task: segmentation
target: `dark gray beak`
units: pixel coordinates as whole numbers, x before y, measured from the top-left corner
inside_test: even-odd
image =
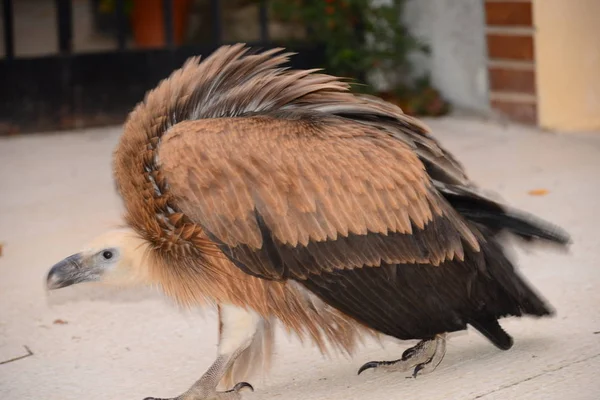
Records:
[[[69,286],[78,283],[90,280],[88,271],[86,271],[82,264],[82,257],[80,253],[69,256],[53,266],[49,272],[47,278],[47,287],[49,290],[53,290]]]

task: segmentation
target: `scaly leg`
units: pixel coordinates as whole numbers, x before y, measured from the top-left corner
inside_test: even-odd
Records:
[[[216,389],[219,383],[239,355],[250,345],[259,325],[260,317],[254,312],[228,305],[221,305],[219,309],[220,325],[220,338],[217,359],[199,380],[195,383],[183,394],[175,398],[165,399],[150,397],[143,399],[145,400],[241,400],[240,389],[247,388],[254,390],[249,383],[243,382],[238,383],[230,390],[218,393]]]
[[[415,346],[404,351],[401,359],[390,361],[372,361],[365,364],[359,369],[358,374],[370,368],[376,368],[391,371],[406,371],[414,367],[412,376],[416,378],[418,374],[423,375],[434,371],[441,362],[444,357],[446,350],[446,334],[440,334],[431,340],[424,340],[420,342]]]

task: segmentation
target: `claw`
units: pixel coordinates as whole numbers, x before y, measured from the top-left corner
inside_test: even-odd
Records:
[[[240,382],[236,384],[231,391],[238,392],[242,389],[245,388],[249,388],[253,393],[254,391],[254,389],[252,385],[246,382]]]
[[[403,352],[402,356],[401,357],[402,360],[407,360],[412,357],[416,353],[416,349],[413,347],[414,348],[409,348]]]
[[[358,371],[357,375],[359,375],[367,369],[376,368],[379,366],[379,362],[373,361],[372,362],[368,362],[366,363],[362,366],[360,368]]]
[[[434,339],[423,340],[416,345],[404,351],[401,359],[390,361],[373,361],[365,363],[358,371],[358,376],[367,369],[376,368],[393,371],[408,371],[413,369],[412,378],[416,378],[418,374],[422,375],[427,374],[436,369],[436,368],[442,360],[444,356],[446,347],[446,334],[440,334]]]
[[[412,376],[413,374],[413,378],[417,379],[416,378],[419,372],[420,371],[425,367],[427,363],[420,363],[415,367]]]
[[[223,392],[215,392],[207,398],[213,399],[214,398],[220,399],[225,393],[229,394],[230,393],[237,393],[241,390],[245,388],[250,389],[253,393],[254,389],[253,386],[246,382],[239,382],[230,390]],[[184,398],[189,398],[184,395],[174,398],[162,398],[148,397],[143,400],[181,400]],[[226,395],[225,398],[230,399],[230,395]],[[234,398],[239,398],[240,394],[239,396]],[[198,397],[194,397],[195,400]],[[206,397],[202,397],[203,400]]]

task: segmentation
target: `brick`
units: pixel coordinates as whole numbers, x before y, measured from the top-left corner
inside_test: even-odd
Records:
[[[530,125],[537,125],[537,105],[534,103],[528,103],[503,100],[492,100],[491,105],[494,110],[498,111],[504,115],[510,120]]]
[[[490,26],[512,26],[529,27],[533,26],[532,7],[531,2],[516,2],[504,1],[502,2],[486,2],[485,6],[486,24]]]
[[[513,92],[520,93],[535,94],[536,92],[535,72],[531,70],[516,69],[497,67],[489,67],[489,74],[490,90],[498,92]]]
[[[514,35],[492,34],[488,34],[487,39],[488,57],[491,59],[506,59],[526,61],[532,61],[534,58],[534,48],[533,37],[530,35]]]

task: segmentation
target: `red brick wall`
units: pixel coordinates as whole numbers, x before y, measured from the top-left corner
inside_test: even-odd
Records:
[[[530,124],[537,124],[537,102],[535,78],[534,32],[531,0],[485,0],[486,28],[490,98],[492,108],[500,112],[515,121]]]

